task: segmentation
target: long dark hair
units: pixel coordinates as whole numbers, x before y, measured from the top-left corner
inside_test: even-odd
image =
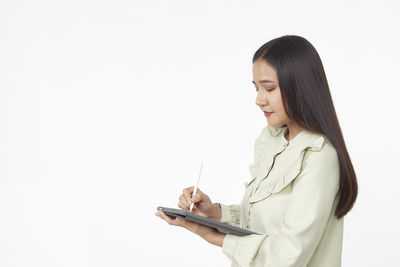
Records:
[[[317,51],[309,41],[302,37],[293,35],[286,35],[272,40],[261,46],[256,52],[253,57],[253,63],[259,59],[265,60],[275,68],[277,75],[283,103],[286,112],[289,118],[293,120],[305,129],[325,135],[336,149],[338,155],[340,167],[340,183],[339,190],[340,198],[335,211],[336,218],[340,218],[346,215],[352,208],[355,202],[358,191],[356,175],[350,157],[348,153],[337,117],[322,62]]]

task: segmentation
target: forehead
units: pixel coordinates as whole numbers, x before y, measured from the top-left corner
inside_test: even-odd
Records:
[[[253,65],[253,83],[258,83],[265,82],[263,83],[273,82],[277,82],[278,80],[276,72],[274,67],[266,61],[264,60],[256,60]]]

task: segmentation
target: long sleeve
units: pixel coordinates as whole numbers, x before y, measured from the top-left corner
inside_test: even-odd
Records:
[[[240,215],[241,209],[240,205],[228,205],[220,204],[221,206],[221,222],[229,224],[235,226],[239,227],[240,225]]]
[[[272,266],[276,267],[291,266],[306,266],[310,259],[313,255],[320,241],[330,217],[333,213],[335,208],[335,198],[337,194],[339,186],[339,163],[336,151],[332,146],[325,144],[322,150],[316,152],[308,150],[304,157],[303,166],[302,170],[293,182],[292,191],[284,217],[277,228],[275,228],[269,233],[261,235],[237,236],[229,234],[225,237],[222,248],[223,252],[232,260],[233,266]]]

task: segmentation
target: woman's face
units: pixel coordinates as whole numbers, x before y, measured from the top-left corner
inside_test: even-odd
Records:
[[[278,78],[274,67],[262,59],[259,59],[254,62],[253,67],[253,82],[257,90],[257,94],[256,103],[261,109],[264,113],[270,126],[275,127],[290,123],[290,120],[285,111],[282,100],[279,86],[278,82]]]

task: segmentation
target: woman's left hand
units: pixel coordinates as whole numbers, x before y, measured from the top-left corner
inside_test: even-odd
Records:
[[[163,219],[171,225],[183,227],[194,233],[198,235],[210,243],[218,246],[222,247],[223,241],[226,235],[226,234],[221,233],[216,230],[213,228],[206,226],[193,222],[186,220],[180,217],[177,217],[174,219],[165,214],[163,211],[157,211],[155,215],[158,216]]]

